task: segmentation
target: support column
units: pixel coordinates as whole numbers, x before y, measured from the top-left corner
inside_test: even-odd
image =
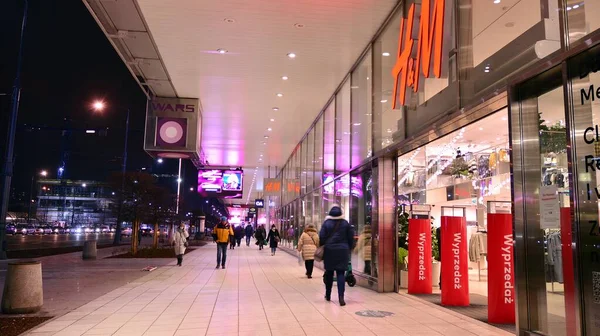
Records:
[[[377,270],[378,285],[377,292],[393,292],[395,289],[397,241],[396,232],[397,231],[395,217],[396,205],[395,185],[396,181],[395,170],[395,158],[386,157],[378,159],[373,169],[373,183],[375,187],[374,198],[373,196],[374,208],[373,219],[376,224],[373,230],[373,239],[376,245],[372,247],[377,251],[373,261]]]

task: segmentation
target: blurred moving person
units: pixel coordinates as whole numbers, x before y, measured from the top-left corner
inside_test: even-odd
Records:
[[[243,238],[245,234],[245,230],[242,223],[241,225],[241,223],[235,227],[234,230],[235,241],[237,245],[237,247],[240,247],[242,238]]]
[[[257,241],[257,245],[259,246],[259,250],[262,250],[264,245],[265,245],[266,233],[266,229],[265,231],[264,225],[260,225],[257,229],[255,233],[255,237]]]
[[[251,237],[252,237],[254,233],[254,229],[252,225],[249,223],[248,223],[244,230],[245,231],[246,243],[247,246],[250,246]]]

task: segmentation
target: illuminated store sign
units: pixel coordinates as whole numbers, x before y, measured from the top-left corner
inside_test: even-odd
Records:
[[[421,6],[420,14],[418,14],[419,30],[418,39],[416,42],[416,58],[412,58],[414,41],[413,37],[413,26],[415,22],[415,13],[417,6],[413,3],[410,7],[407,18],[401,20],[398,48],[397,60],[392,72],[394,82],[392,108],[396,109],[398,97],[400,105],[404,105],[406,98],[406,89],[411,86],[414,92],[418,92],[419,87],[420,69],[425,78],[430,77],[431,61],[433,57],[433,75],[438,78],[441,78],[442,64],[443,30],[444,26],[445,0],[423,0]],[[404,35],[404,42],[401,40]]]

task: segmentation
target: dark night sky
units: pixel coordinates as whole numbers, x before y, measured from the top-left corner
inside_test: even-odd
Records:
[[[153,160],[142,150],[146,97],[83,4],[81,0],[30,0],[28,21],[25,33],[25,40],[21,96],[15,152],[16,158],[13,188],[18,192],[28,192],[31,179],[34,173],[46,168],[52,177],[56,176],[61,156],[61,130],[26,131],[23,125],[39,125],[52,128],[62,128],[64,117],[71,116],[73,129],[97,128],[110,128],[106,136],[85,134],[83,130],[74,130],[69,143],[70,157],[67,167],[67,178],[105,180],[111,172],[120,171],[124,140],[125,111],[109,108],[102,114],[93,113],[89,106],[96,98],[102,98],[110,105],[129,107],[131,111],[128,170],[135,170],[145,167],[152,168]],[[21,22],[23,9],[23,0],[1,0],[0,5],[0,93],[10,93],[15,75]],[[10,96],[0,96],[0,137],[3,159],[10,102]],[[196,171],[189,161],[185,163],[184,190],[189,190]],[[175,159],[162,165],[154,164],[154,171],[160,173],[175,173],[177,168]]]

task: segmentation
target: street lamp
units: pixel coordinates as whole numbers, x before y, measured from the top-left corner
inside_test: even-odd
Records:
[[[123,197],[125,190],[125,179],[127,163],[128,136],[129,130],[130,109],[126,108],[126,125],[124,144],[123,158],[122,165],[122,172],[121,191],[119,195],[118,203],[117,218],[117,226],[114,238],[113,244],[118,245],[121,239],[122,213],[123,201]],[[100,112],[106,108],[105,102],[101,100],[97,100],[92,104],[92,108],[96,111]]]

